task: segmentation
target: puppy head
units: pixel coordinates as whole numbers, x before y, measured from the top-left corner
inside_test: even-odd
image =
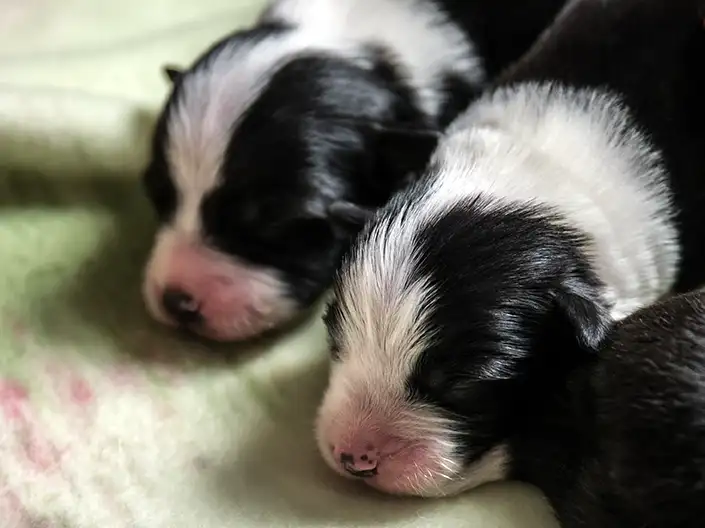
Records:
[[[334,359],[327,391],[320,408],[317,426],[318,447],[327,463],[342,476],[363,477],[364,482],[387,493],[429,496],[451,494],[507,476],[511,468],[510,439],[524,426],[524,411],[539,399],[546,373],[558,373],[589,356],[606,331],[607,311],[600,303],[600,288],[582,252],[585,240],[547,209],[510,204],[504,205],[480,198],[446,208],[434,208],[423,195],[396,201],[367,226],[343,265],[325,318]]]
[[[161,223],[145,274],[144,295],[151,314],[162,322],[183,327],[217,340],[242,340],[288,322],[317,299],[329,285],[350,236],[357,231],[369,211],[382,204],[409,174],[424,164],[436,140],[435,132],[403,126],[419,118],[411,103],[390,87],[389,76],[379,75],[380,59],[371,51],[364,60],[320,49],[296,29],[273,24],[238,33],[213,47],[187,72],[166,71],[175,86],[155,128],[151,160],[144,177],[147,192]],[[401,122],[400,128],[386,125]]]

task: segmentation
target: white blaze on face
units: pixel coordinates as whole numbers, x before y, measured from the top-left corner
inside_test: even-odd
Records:
[[[305,45],[298,33],[286,33],[258,41],[246,42],[224,48],[196,71],[183,76],[179,97],[168,116],[166,154],[177,197],[177,204],[172,220],[159,231],[145,273],[143,292],[148,309],[156,319],[167,324],[178,325],[178,316],[166,307],[163,298],[166,291],[176,291],[190,299],[198,311],[198,323],[188,325],[190,329],[207,337],[219,340],[239,340],[249,338],[288,321],[298,313],[297,303],[288,296],[287,285],[277,270],[255,265],[215,250],[207,243],[208,233],[204,233],[201,219],[204,198],[217,189],[222,181],[223,160],[234,128],[240,117],[255,100],[281,62]]]
[[[144,296],[150,313],[159,321],[174,325],[183,324],[177,313],[164,302],[164,293],[174,290],[189,299],[197,313],[197,322],[184,325],[205,337],[225,341],[247,339],[289,320],[297,311],[295,302],[288,297],[286,285],[278,271],[255,265],[213,249],[207,242],[208,234],[203,232],[202,211],[204,199],[219,187],[223,178],[223,161],[233,129],[241,116],[258,96],[278,61],[289,53],[290,48],[284,38],[274,37],[268,40],[247,43],[223,49],[204,66],[182,78],[179,97],[167,118],[166,137],[166,155],[177,198],[176,208],[171,221],[160,229],[145,271]]]
[[[407,384],[422,353],[434,337],[427,327],[427,319],[433,307],[435,292],[427,280],[418,273],[413,243],[415,225],[404,214],[380,223],[342,271],[338,291],[339,315],[332,330],[340,355],[332,366],[328,388],[319,411],[317,426],[317,441],[324,460],[341,475],[349,475],[343,456],[355,463],[363,457],[366,463],[373,457],[376,474],[364,482],[388,493],[429,496],[447,495],[505,477],[505,449],[500,445],[469,468],[463,465],[460,436],[468,432],[439,408],[411,400],[407,391]]]
[[[325,462],[341,476],[351,477],[341,459],[341,453],[349,454],[357,462],[363,456],[372,456],[376,473],[373,477],[364,479],[365,483],[383,492],[402,495],[435,496],[451,495],[490,482],[506,478],[508,456],[504,445],[498,445],[473,464],[463,465],[461,435],[468,432],[434,406],[410,402],[403,393],[404,387],[395,386],[393,380],[358,371],[344,361],[333,366],[328,388],[318,414],[316,433],[319,449]]]
[[[454,72],[476,85],[484,79],[481,66],[463,32],[449,21],[446,15],[431,4],[407,0],[284,0],[272,3],[262,20],[277,20],[296,27],[290,30],[274,33],[264,38],[238,39],[232,44],[226,44],[194,73],[183,77],[180,96],[169,118],[167,126],[169,165],[182,201],[176,222],[180,228],[198,230],[198,207],[203,197],[218,185],[225,153],[237,121],[256,100],[275,72],[288,62],[303,54],[312,53],[335,56],[355,61],[362,67],[373,67],[361,52],[363,45],[382,44],[397,58],[403,74],[421,101],[422,110],[429,115],[438,115],[443,98],[442,85],[443,73]],[[374,8],[375,17],[368,16]]]

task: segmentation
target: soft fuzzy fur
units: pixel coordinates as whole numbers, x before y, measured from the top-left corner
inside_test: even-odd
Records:
[[[705,33],[697,3],[684,0],[581,0],[568,7],[550,33],[491,90],[458,119],[441,141],[424,176],[376,215],[362,232],[343,265],[326,318],[334,360],[316,431],[324,459],[341,475],[364,476],[367,483],[392,494],[445,495],[518,474],[521,463],[540,453],[540,435],[521,440],[569,374],[598,348],[612,324],[674,289],[687,289],[705,280],[705,210],[700,203],[705,197]],[[560,464],[546,464],[544,482],[560,482]]]
[[[545,383],[539,391],[528,395],[531,407],[511,441],[511,477],[535,484],[546,494],[562,526],[569,528],[695,528],[701,526],[705,510],[705,293],[696,292],[677,296],[641,310],[619,323],[606,340],[598,356],[584,360],[560,377],[544,366]]]
[[[479,93],[487,81],[520,56],[550,22],[564,0],[281,0],[273,2],[253,28],[235,33],[214,45],[185,72],[167,70],[175,86],[156,125],[151,161],[145,176],[146,189],[162,223],[145,276],[144,294],[151,313],[164,323],[177,324],[214,339],[244,339],[285,323],[313,304],[330,284],[343,252],[368,211],[381,205],[425,165],[441,130]]]

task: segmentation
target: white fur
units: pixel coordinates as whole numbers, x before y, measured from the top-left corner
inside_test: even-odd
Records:
[[[627,113],[617,97],[598,91],[576,91],[548,85],[528,84],[490,94],[475,104],[452,125],[433,156],[432,165],[440,167],[415,199],[405,201],[405,210],[393,216],[382,216],[371,232],[369,242],[355,252],[341,273],[338,300],[342,314],[336,336],[342,359],[332,372],[329,389],[335,395],[343,386],[363,386],[370,401],[382,401],[402,390],[423,346],[433,337],[423,325],[436,296],[426,277],[419,276],[417,264],[422,255],[414,254],[414,237],[428,223],[465,198],[481,194],[491,197],[482,207],[499,207],[509,202],[539,203],[555,207],[571,223],[594,238],[588,254],[606,288],[607,300],[613,304],[612,317],[621,318],[664,295],[674,282],[679,260],[671,199],[659,157],[649,146],[643,136],[630,127]],[[470,467],[483,478],[501,475],[508,454],[501,449],[492,457],[493,463]],[[336,404],[329,402],[323,410],[335,414]]]
[[[613,317],[622,318],[641,306],[652,302],[669,290],[675,279],[679,252],[670,193],[658,154],[651,150],[643,136],[628,125],[628,115],[617,98],[599,91],[577,91],[542,85],[527,84],[515,89],[502,90],[478,102],[452,124],[433,156],[431,164],[442,167],[441,173],[430,182],[422,198],[408,205],[407,213],[390,219],[375,229],[370,242],[356,257],[343,278],[343,290],[352,292],[341,300],[353,316],[344,319],[345,324],[359,324],[347,320],[382,316],[383,306],[397,299],[418,306],[428,303],[432,292],[397,287],[425,281],[415,271],[416,256],[411,255],[412,240],[422,227],[464,198],[482,194],[497,199],[485,206],[499,207],[509,202],[540,203],[555,207],[572,223],[595,239],[590,254],[599,276],[607,287],[607,300],[613,303]],[[394,331],[406,335],[415,330],[416,323]],[[384,299],[377,292],[386,291]]]
[[[200,228],[198,208],[203,196],[218,185],[222,160],[230,137],[239,117],[255,101],[270,78],[282,65],[304,52],[316,51],[359,60],[362,67],[367,65],[360,53],[361,45],[375,43],[385,44],[397,57],[409,83],[416,92],[423,110],[432,117],[438,113],[442,100],[440,81],[442,71],[452,71],[476,84],[484,79],[481,64],[474,54],[472,45],[460,30],[427,0],[281,0],[272,4],[263,15],[264,20],[281,20],[298,26],[295,31],[256,42],[226,46],[198,73],[185,77],[180,99],[168,120],[168,159],[181,202],[173,224],[183,233],[196,233]]]
[[[197,238],[190,238],[169,227],[165,227],[158,233],[152,253],[145,269],[145,279],[143,283],[143,295],[148,311],[158,321],[168,325],[174,325],[160,302],[162,292],[166,287],[189,285],[196,290],[185,289],[201,303],[208,323],[195,330],[208,338],[225,341],[246,338],[274,327],[281,321],[290,319],[297,311],[296,305],[286,294],[286,289],[276,270],[252,265],[203,246]],[[236,310],[237,316],[233,316],[233,310],[243,302],[243,288],[246,288],[247,310]]]
[[[474,463],[466,468],[455,477],[452,481],[445,484],[441,489],[443,497],[463,492],[478,487],[482,485],[500,481],[508,478],[510,456],[506,445],[500,444],[489,451]]]
[[[459,439],[456,432],[462,429],[452,418],[440,416],[432,406],[409,402],[403,384],[396,383],[398,374],[385,372],[385,366],[398,367],[394,361],[375,364],[365,361],[349,364],[348,359],[370,356],[363,354],[351,354],[341,363],[333,363],[329,387],[319,410],[316,433],[319,449],[328,465],[344,477],[350,477],[333,457],[330,447],[332,438],[341,439],[362,428],[370,431],[372,435],[382,431],[397,437],[401,443],[424,447],[427,465],[414,471],[416,465],[421,465],[421,460],[415,460],[408,473],[399,478],[394,474],[388,475],[389,467],[383,465],[381,471],[382,479],[369,482],[383,491],[396,494],[430,496],[446,496],[506,478],[508,466],[507,446],[498,445],[469,467],[464,467],[458,457]],[[392,346],[403,343],[388,343]],[[375,357],[382,359],[383,353]]]
[[[481,62],[474,52],[474,47],[462,31],[430,0],[280,0],[267,12],[266,17],[296,23],[308,34],[314,35],[317,42],[326,41],[333,51],[338,53],[357,48],[362,43],[380,43],[393,52],[399,60],[409,83],[421,99],[421,107],[429,115],[436,115],[442,102],[439,83],[444,72],[455,72],[474,84],[484,81],[485,76]]]
[[[433,159],[444,167],[443,174],[435,180],[423,215],[432,216],[456,202],[461,195],[487,194],[501,201],[536,202],[552,206],[565,215],[570,223],[592,237],[591,259],[600,279],[605,283],[607,300],[613,305],[612,315],[619,319],[656,300],[670,289],[676,277],[679,253],[671,196],[660,156],[631,124],[627,111],[617,97],[597,90],[569,90],[557,86],[529,84],[495,93],[474,105],[453,124]]]

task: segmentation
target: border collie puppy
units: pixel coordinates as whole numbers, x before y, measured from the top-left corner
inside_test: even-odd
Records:
[[[146,269],[143,290],[150,313],[159,320],[217,340],[243,340],[290,321],[311,306],[329,286],[351,235],[358,231],[365,211],[382,206],[413,174],[422,170],[437,142],[437,135],[479,92],[485,82],[526,51],[559,10],[565,0],[279,0],[269,6],[254,27],[236,33],[215,44],[186,71],[168,70],[174,87],[156,125],[150,162],[143,181],[161,225]]]
[[[501,81],[449,127],[421,178],[396,196],[367,223],[342,264],[325,319],[334,360],[317,424],[318,445],[327,463],[341,475],[359,477],[380,490],[396,494],[445,495],[510,476],[516,454],[512,438],[525,426],[529,429],[549,376],[559,379],[575,361],[596,348],[613,322],[652,302],[673,289],[687,289],[705,281],[705,30],[694,0],[580,0],[569,5],[542,39]]]

